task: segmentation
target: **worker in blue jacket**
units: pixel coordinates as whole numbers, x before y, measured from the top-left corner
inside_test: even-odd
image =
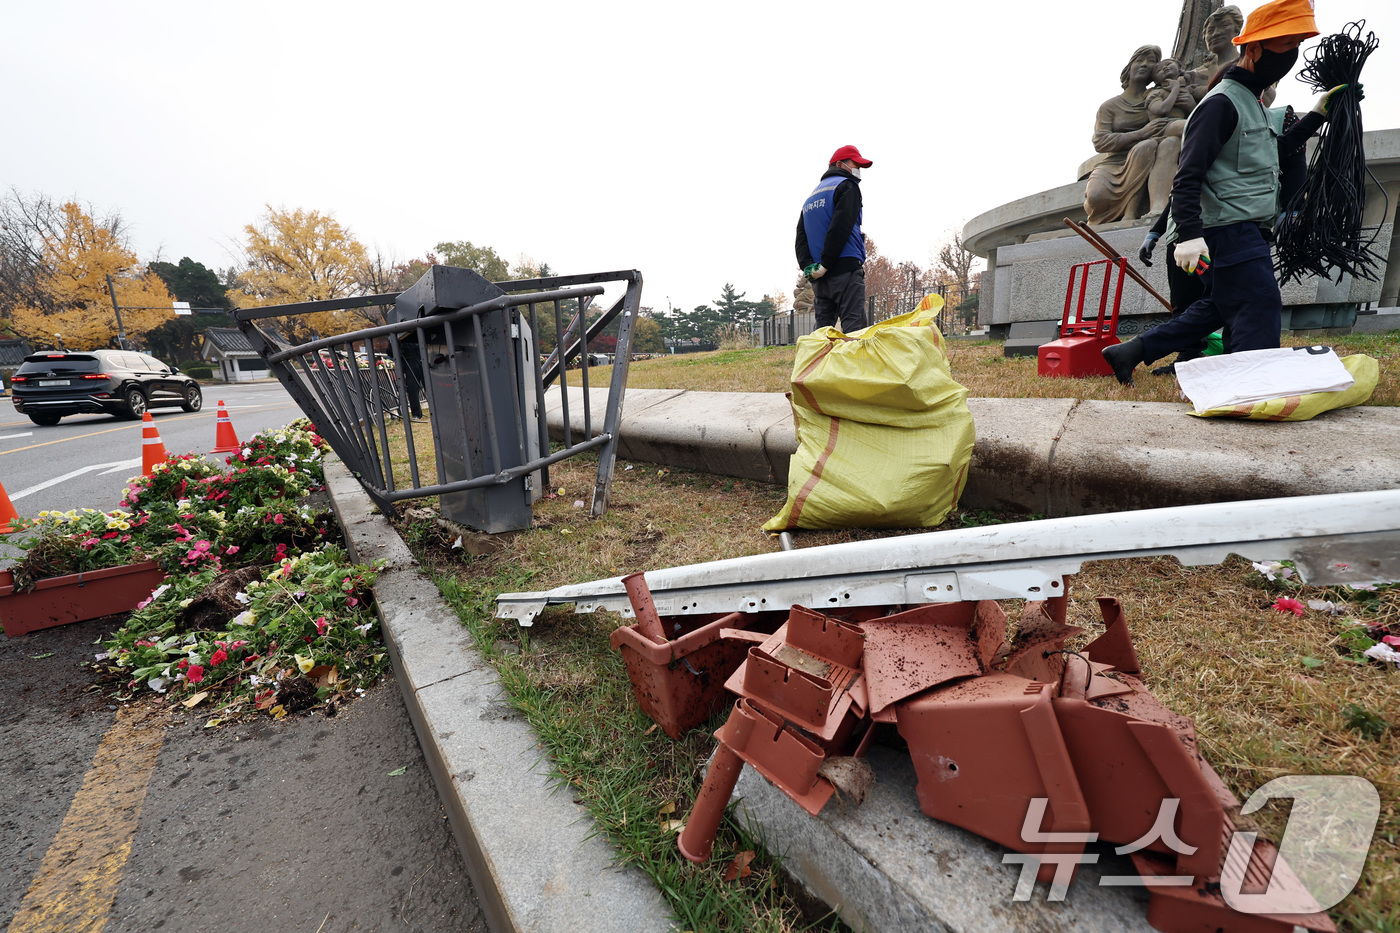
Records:
[[[1282,299],[1274,275],[1270,247],[1270,231],[1280,208],[1280,192],[1300,185],[1297,174],[1307,172],[1301,148],[1324,121],[1332,97],[1346,89],[1345,85],[1324,92],[1310,114],[1283,136],[1284,111],[1265,108],[1259,99],[1266,88],[1290,73],[1303,40],[1318,35],[1310,0],[1272,0],[1252,12],[1235,43],[1243,47],[1242,54],[1189,116],[1184,132],[1178,170],[1173,183],[1169,221],[1164,239],[1174,245],[1173,259],[1182,270],[1202,276],[1203,296],[1169,321],[1131,341],[1104,348],[1103,353],[1121,384],[1132,385],[1133,368],[1194,344],[1222,326],[1229,328],[1231,353],[1280,346]]]
[[[849,334],[866,326],[864,270],[865,253],[864,238],[861,227],[863,208],[859,184],[862,169],[874,164],[863,157],[855,146],[847,145],[835,151],[821,180],[804,202],[796,229],[796,256],[803,273],[813,284],[816,323],[818,327],[834,326],[839,319],[843,333]]]

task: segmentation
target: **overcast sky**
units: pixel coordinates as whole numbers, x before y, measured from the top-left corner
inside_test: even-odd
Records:
[[[525,254],[565,273],[637,268],[645,275],[644,305],[688,307],[716,298],[727,281],[754,298],[791,289],[797,273],[792,242],[799,207],[839,145],[853,143],[876,164],[864,175],[865,227],[884,255],[925,265],[953,228],[1002,203],[1069,182],[1088,155],[1096,106],[1118,92],[1118,71],[1140,43],[1172,48],[1180,7],[1175,0],[858,3],[380,2],[94,3],[6,3],[0,65],[9,118],[0,152],[0,184],[121,211],[142,260],[192,258],[216,269],[236,264],[244,227],[271,206],[329,211],[366,244],[400,260],[422,255],[438,241],[464,239],[494,248],[510,262]],[[1365,70],[1367,128],[1400,128],[1400,3],[1320,0],[1316,17],[1324,34],[1364,15],[1382,43]],[[1313,93],[1290,77],[1278,100],[1306,110]]]

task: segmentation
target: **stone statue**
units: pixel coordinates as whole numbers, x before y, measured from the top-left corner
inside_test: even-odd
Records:
[[[1239,51],[1232,41],[1243,29],[1244,17],[1238,6],[1228,5],[1215,10],[1207,19],[1204,30],[1204,37],[1210,56],[1192,71],[1192,93],[1197,102],[1204,96],[1211,78],[1222,68],[1235,62],[1239,56]]]
[[[1147,90],[1162,57],[1160,47],[1146,44],[1135,51],[1119,76],[1123,94],[1103,102],[1097,113],[1093,143],[1095,150],[1107,156],[1093,168],[1088,177],[1084,204],[1089,224],[1102,224],[1124,219],[1135,219],[1147,212],[1159,212],[1165,208],[1180,151],[1180,135],[1167,135],[1174,121],[1170,112],[1185,105],[1180,101],[1181,84],[1176,84],[1164,116],[1154,118],[1148,110]]]
[[[1183,74],[1179,61],[1165,57],[1153,68],[1153,87],[1146,94],[1148,115],[1152,119],[1166,118],[1170,121],[1163,135],[1181,137],[1186,119],[1194,108],[1197,99],[1192,95],[1189,75]]]
[[[1220,8],[1222,0],[1184,0],[1172,57],[1181,64],[1183,71],[1190,72],[1209,58],[1211,54],[1205,40],[1205,25],[1210,15]]]
[[[1191,72],[1192,95],[1197,102],[1208,92],[1210,81],[1217,72],[1239,59],[1239,47],[1234,45],[1232,40],[1238,36],[1244,25],[1244,17],[1238,6],[1228,5],[1215,10],[1206,20],[1204,38],[1212,55]],[[1277,82],[1265,90],[1260,102],[1266,107],[1271,107],[1277,95]]]

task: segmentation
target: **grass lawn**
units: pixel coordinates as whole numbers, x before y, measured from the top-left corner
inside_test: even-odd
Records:
[[[619,656],[608,648],[608,635],[622,620],[606,612],[586,616],[551,608],[528,630],[492,617],[498,592],[541,589],[633,571],[767,552],[778,546],[759,526],[782,506],[785,490],[753,482],[619,461],[609,513],[594,521],[574,501],[590,501],[597,459],[587,456],[551,468],[551,497],[537,503],[533,529],[499,538],[494,552],[479,557],[451,547],[453,536],[431,522],[400,522],[400,528],[544,742],[562,782],[590,810],[623,859],[652,876],[687,930],[783,930],[836,927],[834,920],[802,911],[759,842],[726,821],[709,864],[694,866],[675,851],[675,832],[692,804],[721,717],[674,743],[639,712]],[[1400,634],[1400,586],[1372,593],[1271,581],[1236,557],[1221,565],[1187,569],[1168,557],[1089,564],[1071,583],[1070,621],[1087,630],[1074,648],[1103,631],[1093,596],[1116,595],[1124,604],[1148,684],[1164,704],[1194,719],[1206,757],[1240,798],[1282,774],[1352,774],[1368,778],[1380,791],[1383,809],[1361,885],[1331,914],[1345,931],[1400,932],[1400,671],[1358,658],[1358,623],[1381,623]],[[1033,359],[1005,360],[999,344],[954,344],[952,371],[977,396],[1047,396],[1176,401],[1171,377],[1141,377],[1137,389],[1121,389],[1110,379],[1040,380]],[[632,387],[744,391],[785,391],[793,350],[777,348],[698,354],[632,364]],[[1366,352],[1382,360],[1382,381],[1372,404],[1400,404],[1395,372],[1400,340],[1366,336],[1334,344],[1340,352]],[[889,531],[796,532],[797,547],[876,537]],[[1307,608],[1301,617],[1272,608],[1278,596],[1334,602],[1340,615]],[[1016,516],[955,511],[942,528],[1020,519]],[[1272,804],[1255,816],[1266,834],[1279,839],[1287,807]],[[725,875],[744,852],[756,852],[747,875]],[[1014,620],[1020,607],[1003,604]]]

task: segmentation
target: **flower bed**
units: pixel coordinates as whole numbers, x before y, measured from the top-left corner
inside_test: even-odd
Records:
[[[359,692],[386,668],[369,590],[375,569],[353,564],[342,546],[334,517],[316,495],[324,489],[321,461],[327,446],[305,420],[257,434],[227,459],[227,470],[195,453],[171,457],[146,476],[130,480],[121,508],[107,513],[92,509],[40,513],[33,535],[18,544],[27,551],[13,571],[15,592],[47,589],[57,577],[142,562],[167,578],[159,586],[147,587],[123,605],[108,605],[104,614],[134,609],[128,620],[105,644],[106,675],[130,696],[140,690],[182,696],[189,707],[208,700],[229,715],[258,709],[276,717]]]

